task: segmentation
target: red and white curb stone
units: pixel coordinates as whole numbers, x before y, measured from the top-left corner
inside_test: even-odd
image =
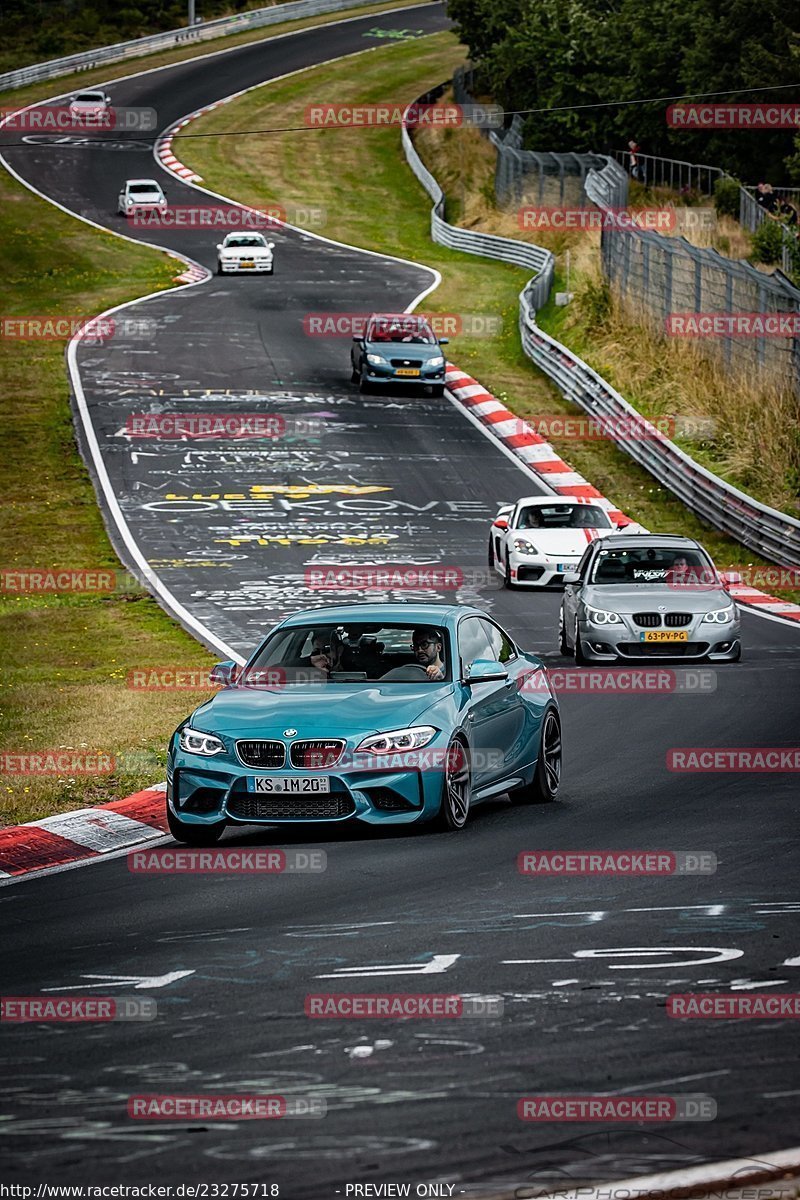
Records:
[[[84,860],[99,859],[105,854],[163,837],[167,830],[165,798],[166,783],[162,783],[108,804],[59,814],[26,824],[0,829],[0,880]]]
[[[446,368],[447,389],[455,399],[523,462],[530,471],[559,494],[594,500],[598,506],[604,508],[615,523],[626,526],[629,532],[647,531],[622,512],[582,476],[561,459],[556,450],[523,419],[517,417],[475,379],[448,362]],[[800,623],[800,605],[768,594],[757,588],[741,584],[731,584],[728,589],[737,602],[787,620]]]
[[[172,150],[173,139],[180,130],[198,118],[228,102],[234,97],[228,97],[197,110],[169,127],[156,144],[155,153],[158,160],[165,169],[175,175],[189,182],[202,182],[202,177],[177,159]]]
[[[610,500],[605,497],[581,475],[562,460],[554,448],[523,419],[516,416],[476,380],[448,362],[446,369],[447,389],[462,406],[488,428],[490,432],[519,458],[531,472],[559,494],[584,499],[591,499],[608,512],[610,520],[631,527],[631,533],[644,528],[627,516]]]

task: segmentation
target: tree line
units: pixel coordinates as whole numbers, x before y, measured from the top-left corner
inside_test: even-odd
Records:
[[[642,152],[723,167],[745,182],[800,183],[800,141],[790,128],[765,131],[673,129],[667,125],[667,101],[635,106],[625,101],[720,92],[714,102],[780,101],[800,105],[800,86],[768,91],[800,80],[800,6],[780,0],[448,0],[448,12],[477,69],[478,87],[508,110],[545,109],[525,118],[525,147],[538,150],[607,152],[637,141]]]

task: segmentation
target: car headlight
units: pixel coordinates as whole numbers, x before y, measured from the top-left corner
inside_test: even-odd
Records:
[[[606,625],[622,623],[621,618],[617,613],[609,611],[594,608],[587,605],[586,608],[587,617],[593,623],[599,625]]]
[[[185,752],[205,756],[211,756],[224,752],[225,747],[221,739],[213,735],[196,730],[186,725],[181,731],[179,739],[180,748]]]
[[[734,606],[731,605],[725,608],[709,612],[704,615],[702,619],[702,623],[714,623],[725,624],[732,621],[734,616]]]
[[[426,364],[428,367],[437,368],[444,366],[445,358],[441,356],[435,356],[429,359]]]
[[[537,555],[539,552],[535,545],[525,538],[515,538],[513,541],[513,550],[520,553],[531,555]]]
[[[387,360],[383,356],[369,352],[366,357],[368,362],[374,365],[387,365]]]
[[[437,733],[436,728],[429,726],[417,726],[369,736],[356,747],[356,752],[367,752],[375,754],[384,754],[421,748],[428,744]]]

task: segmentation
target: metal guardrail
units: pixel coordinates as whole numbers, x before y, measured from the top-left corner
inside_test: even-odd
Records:
[[[538,327],[525,291],[520,295],[520,331],[524,350],[534,363],[555,382],[565,397],[613,430],[634,431],[634,437],[614,436],[615,443],[700,517],[770,561],[794,567],[800,566],[800,521],[760,503],[704,468],[651,425],[609,384],[581,359]]]
[[[466,229],[451,225],[444,218],[446,198],[438,183],[424,165],[415,148],[410,134],[404,122],[401,133],[403,149],[409,166],[432,200],[431,221],[431,238],[437,244],[459,251],[500,260],[532,270],[536,274],[526,287],[535,308],[542,307],[549,297],[554,274],[555,260],[551,252],[540,247],[513,239]],[[440,87],[417,99],[416,104],[431,103],[443,94],[444,87]]]
[[[606,381],[572,351],[536,326],[535,314],[552,286],[553,257],[549,252],[526,243],[517,243],[517,249],[524,252],[538,251],[542,274],[530,281],[520,294],[519,326],[523,348],[528,357],[557,385],[567,399],[605,423],[614,442],[700,517],[773,563],[800,568],[800,521],[763,504],[708,471],[652,426]],[[522,258],[510,257],[508,246],[514,241],[449,226],[441,217],[445,201],[444,193],[415,150],[412,139],[404,125],[402,132],[403,149],[412,170],[434,202],[431,218],[431,236],[436,243],[527,266]],[[542,285],[543,272],[549,271],[546,292]],[[625,436],[619,432],[633,432],[635,436]],[[432,92],[417,103],[431,99]],[[611,166],[622,169],[610,159]]]
[[[68,74],[182,45],[197,43],[301,17],[321,15],[341,10],[368,5],[375,0],[291,0],[278,4],[176,30],[168,31],[75,54],[22,68],[0,75],[0,90],[13,89],[32,83],[56,78]]]

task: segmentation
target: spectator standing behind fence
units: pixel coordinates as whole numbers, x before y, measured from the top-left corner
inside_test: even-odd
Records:
[[[628,143],[629,155],[629,166],[631,177],[644,185],[646,182],[644,165],[640,158],[641,152],[639,145],[635,140],[631,139]]]
[[[756,201],[760,207],[769,213],[774,213],[777,205],[777,198],[774,193],[772,185],[766,183],[758,182],[757,189]]]

